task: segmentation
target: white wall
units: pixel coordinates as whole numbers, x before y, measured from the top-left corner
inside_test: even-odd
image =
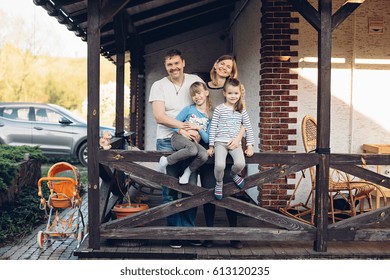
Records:
[[[259,105],[260,99],[259,95],[260,87],[260,41],[261,37],[260,32],[261,24],[260,26],[261,16],[260,11],[261,5],[261,1],[239,1],[236,6],[236,10],[234,16],[238,15],[234,22],[232,22],[231,35],[233,49],[231,50],[236,57],[239,71],[239,80],[244,84],[246,91],[246,99],[247,109],[253,126],[255,138],[255,151],[258,151],[259,141],[259,126],[258,128],[260,108]]]
[[[389,1],[383,0],[367,0],[333,32],[332,57],[331,96],[331,153],[361,153],[363,143],[390,143],[390,115],[389,111],[390,97],[389,81],[390,77],[390,8]],[[299,67],[296,71],[299,75],[298,88],[298,119],[299,123],[306,113],[316,117],[317,103],[317,63],[309,62],[310,58],[317,58],[317,32],[300,16],[298,41],[299,39]],[[384,34],[368,34],[368,22],[370,18],[384,19]],[[343,0],[332,1],[334,13],[345,1]],[[304,152],[301,136],[298,138],[298,152]],[[370,64],[364,64],[358,63],[358,59],[369,59]],[[389,170],[389,167],[383,167],[383,173]],[[310,1],[314,7],[318,1]],[[309,188],[309,183],[305,181],[305,188]],[[297,134],[301,135],[300,124]],[[372,165],[370,169],[377,170]]]
[[[246,98],[247,110],[249,114],[254,132],[255,140],[254,151],[259,152],[259,118],[260,108],[259,104],[260,100],[259,94],[260,88],[260,44],[261,36],[260,32],[261,24],[261,1],[244,1],[240,1],[236,4],[236,8],[232,18],[230,34],[232,42],[232,51],[236,58],[239,71],[239,80],[244,84],[246,91]],[[257,201],[258,191],[256,187],[249,189],[248,193],[254,201]],[[250,175],[258,172],[258,164],[250,164],[248,167],[248,174]]]

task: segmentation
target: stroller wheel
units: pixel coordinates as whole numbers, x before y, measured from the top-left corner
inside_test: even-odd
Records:
[[[37,241],[39,248],[43,248],[45,240],[45,233],[44,235],[43,231],[39,231],[37,235]]]

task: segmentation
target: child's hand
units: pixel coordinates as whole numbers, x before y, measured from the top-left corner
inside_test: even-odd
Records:
[[[190,128],[191,129],[199,131],[200,130],[200,126],[198,124],[192,123],[188,123],[188,124]]]
[[[252,145],[248,145],[246,150],[245,151],[246,156],[250,157],[253,156],[254,152],[253,150],[253,146]]]
[[[207,150],[207,152],[210,158],[211,157],[214,155],[214,149],[215,148],[211,147]]]
[[[227,143],[227,147],[229,150],[233,150],[237,148],[238,147],[239,147],[241,140],[241,138],[237,137],[231,140]]]

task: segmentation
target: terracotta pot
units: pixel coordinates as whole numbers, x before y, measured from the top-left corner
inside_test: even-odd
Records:
[[[128,203],[123,203],[125,204],[120,204],[116,205],[113,207],[113,211],[118,219],[123,217],[137,213],[141,211],[149,209],[149,206],[146,204],[132,203],[130,208]]]

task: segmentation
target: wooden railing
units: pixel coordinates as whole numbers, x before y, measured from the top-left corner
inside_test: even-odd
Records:
[[[100,209],[101,225],[89,225],[99,227],[100,236],[104,239],[172,239],[172,235],[177,239],[198,239],[211,240],[219,239],[230,240],[234,239],[263,241],[310,240],[317,242],[317,237],[324,230],[298,220],[247,202],[230,197],[240,191],[232,183],[224,185],[224,192],[225,198],[219,201],[214,198],[213,191],[193,185],[180,185],[177,179],[143,166],[142,162],[158,162],[159,158],[168,153],[160,152],[109,150],[99,152],[100,172],[101,180],[99,206],[91,204],[90,209]],[[169,203],[159,205],[134,215],[115,220],[110,219],[110,210],[120,197],[116,172],[125,172],[133,181],[159,186],[163,185],[189,195]],[[219,206],[267,223],[270,227],[252,228],[225,228],[217,227],[213,228],[201,227],[188,228],[180,227],[150,226],[154,221],[193,207],[201,206],[206,203],[212,203]],[[288,176],[315,165],[321,169],[321,154],[313,153],[257,153],[252,157],[247,159],[247,164],[269,165],[273,168],[246,177],[246,189],[275,181],[279,178]],[[386,228],[369,228],[370,224],[377,223],[386,219],[390,211],[390,207],[386,206],[330,225],[325,229],[326,240],[360,240],[373,241],[390,240],[390,230]],[[340,170],[390,189],[390,178],[373,172],[361,167],[363,161],[367,165],[390,165],[390,157],[381,155],[361,155],[331,154],[329,157],[330,167]],[[315,213],[327,213],[327,205],[316,202],[316,209],[322,210]],[[328,219],[325,214],[321,219]],[[89,203],[97,203],[90,200]]]

